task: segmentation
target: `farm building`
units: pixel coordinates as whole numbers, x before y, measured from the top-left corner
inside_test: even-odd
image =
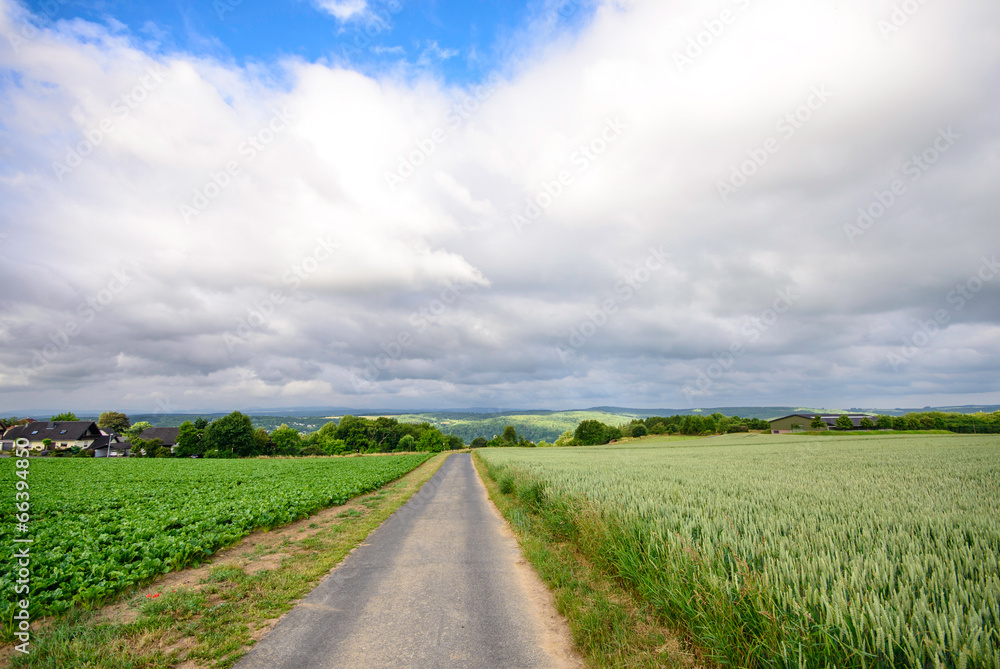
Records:
[[[31,450],[40,451],[45,449],[44,440],[49,439],[51,443],[51,449],[66,449],[76,446],[82,448],[89,448],[93,442],[103,436],[102,432],[93,421],[36,421],[23,425],[12,426],[4,433],[2,442],[4,451],[11,451],[17,439],[27,439]]]
[[[796,413],[769,421],[772,433],[776,434],[797,431],[811,430],[811,423],[815,417],[819,416],[825,424],[827,429],[834,429],[836,420],[843,414],[837,413]],[[867,417],[874,421],[876,417],[868,414],[846,414],[855,427],[859,427],[862,420]]]

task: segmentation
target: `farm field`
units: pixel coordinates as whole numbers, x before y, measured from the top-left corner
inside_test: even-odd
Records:
[[[220,460],[130,459],[32,459],[30,468],[31,514],[27,536],[32,539],[31,618],[66,610],[76,603],[86,606],[97,606],[111,597],[162,574],[202,561],[220,548],[233,543],[256,529],[280,526],[379,487],[411,471],[429,457],[429,453],[345,458]],[[0,610],[5,628],[10,624],[14,597],[13,559],[7,561],[0,575]],[[12,546],[15,526],[12,494],[0,501],[0,535],[4,546]],[[14,459],[0,460],[4,480],[13,481]]]
[[[557,449],[485,449],[477,453],[503,492],[520,500],[609,572],[623,579],[665,619],[683,631],[718,664],[741,667],[1000,667],[1000,439],[996,436],[864,436],[827,439],[806,436],[732,435],[693,442],[668,442],[652,438],[628,445]]]

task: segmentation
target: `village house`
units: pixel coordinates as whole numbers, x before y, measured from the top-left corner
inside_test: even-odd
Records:
[[[2,442],[2,448],[4,452],[12,451],[17,440],[26,439],[29,443],[29,449],[35,451],[46,450],[45,440],[50,440],[49,450],[69,449],[75,446],[85,449],[90,448],[94,441],[104,436],[94,421],[35,421],[24,425],[15,425],[4,432]]]

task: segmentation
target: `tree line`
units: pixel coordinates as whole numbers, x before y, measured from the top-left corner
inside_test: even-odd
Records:
[[[931,411],[927,412],[912,412],[902,416],[894,416],[881,415],[863,418],[858,427],[844,414],[836,419],[834,428],[841,431],[862,430],[890,430],[899,431],[942,430],[956,433],[975,434],[991,434],[1000,433],[1000,411],[989,414],[981,412],[970,414]],[[809,425],[813,429],[826,429],[826,424],[820,419],[814,418]]]
[[[370,419],[348,415],[337,421],[330,421],[314,432],[305,434],[283,424],[270,432],[262,427],[254,428],[249,417],[238,411],[210,422],[203,419],[185,422],[180,426],[174,455],[181,457],[200,456],[210,458],[252,457],[259,456],[312,456],[420,451],[425,452],[462,449],[466,445],[456,437],[445,435],[428,423],[416,424],[400,423],[395,418],[382,417]],[[146,450],[148,444],[132,442],[135,446]]]
[[[365,418],[348,415],[325,424],[313,433],[303,433],[285,424],[269,431],[263,427],[254,427],[249,417],[237,411],[211,421],[201,418],[180,424],[176,448],[173,453],[157,439],[143,440],[140,435],[152,425],[144,420],[133,424],[123,412],[105,411],[96,422],[101,429],[120,435],[133,446],[132,455],[151,457],[191,457],[224,458],[266,456],[333,455],[418,451],[431,452],[462,449],[467,446],[460,436],[445,433],[429,423],[402,423],[391,417]],[[635,419],[621,425],[609,425],[597,420],[584,420],[574,430],[566,431],[551,444],[543,440],[536,443],[510,425],[491,438],[477,436],[471,440],[470,448],[600,445],[623,439],[655,435],[677,435],[700,436],[771,429],[768,421],[713,413]],[[893,417],[885,415],[864,418],[857,428],[845,414],[834,423],[837,430],[945,430],[958,433],[1000,433],[1000,412],[968,414],[928,411]],[[0,419],[0,429],[26,423],[27,419],[12,418]],[[52,417],[52,421],[77,421],[77,417],[70,411]],[[816,417],[808,426],[813,429],[826,429],[826,424]],[[80,452],[73,455],[93,455],[85,450],[73,449]]]

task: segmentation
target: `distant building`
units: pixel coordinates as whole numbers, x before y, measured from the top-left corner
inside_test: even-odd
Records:
[[[777,434],[798,431],[812,430],[811,423],[817,416],[821,418],[826,427],[822,429],[833,429],[837,419],[846,414],[855,427],[859,427],[862,420],[867,417],[874,422],[876,415],[854,413],[850,414],[810,413],[796,413],[769,421],[772,433]]]
[[[164,447],[170,448],[172,453],[176,447],[179,431],[179,427],[151,427],[145,429],[139,437],[143,440],[159,439]]]
[[[103,436],[101,431],[93,421],[35,421],[28,424],[10,427],[3,435],[2,444],[3,451],[12,451],[16,440],[25,439],[29,442],[29,450],[40,451],[45,449],[44,440],[49,439],[51,443],[50,450],[68,449],[74,447],[89,448],[93,442]]]
[[[119,437],[112,435],[105,435],[95,440],[90,447],[95,453],[95,457],[128,457],[132,445],[128,442],[120,441]]]

